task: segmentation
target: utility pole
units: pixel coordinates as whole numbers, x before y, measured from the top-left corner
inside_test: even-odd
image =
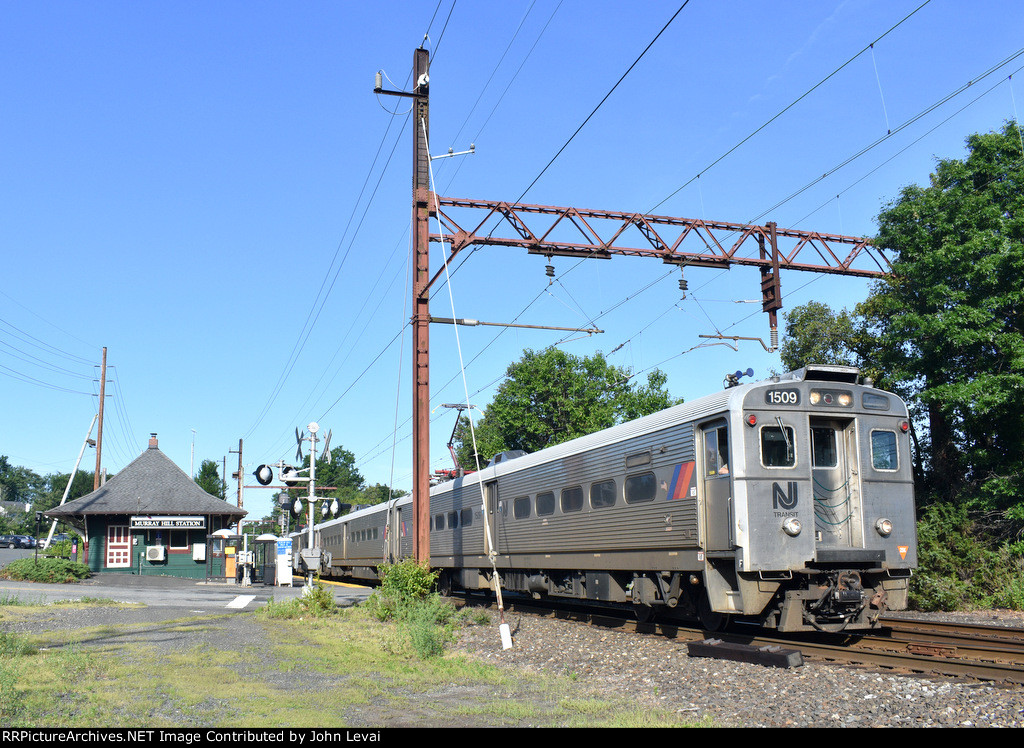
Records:
[[[243,440],[240,438],[237,452],[238,456],[238,472],[231,477],[236,477],[238,482],[237,497],[237,505],[240,510],[243,506],[243,459],[242,455],[243,449]],[[235,453],[235,450],[229,450],[229,453]],[[242,525],[240,519],[239,527]]]
[[[413,545],[415,559],[423,564],[430,560],[429,529],[429,498],[430,482],[429,459],[429,326],[430,322],[429,301],[430,278],[429,269],[429,221],[431,209],[429,135],[429,52],[420,46],[414,53],[414,88],[412,92],[387,91],[382,88],[381,74],[377,74],[374,93],[413,98],[413,198],[412,217],[413,287],[412,332],[413,344],[413,498],[415,533]]]
[[[96,464],[94,478],[94,491],[98,489],[100,482],[101,462],[102,442],[104,415],[106,371],[107,363],[107,348],[103,346],[102,355],[99,394],[98,417],[98,427],[96,443]]]
[[[429,58],[427,50],[421,48],[416,50],[414,63],[415,91],[419,95],[414,98],[413,199],[412,229],[414,260],[413,301],[414,430],[413,447],[414,475],[414,523],[416,530],[414,541],[414,555],[419,563],[430,563],[429,530],[429,507],[430,485],[429,440],[430,394],[429,367],[429,221],[431,196],[429,178]]]

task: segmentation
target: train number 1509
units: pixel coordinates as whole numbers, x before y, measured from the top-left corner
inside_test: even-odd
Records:
[[[765,392],[765,402],[770,405],[798,405],[800,401],[799,391],[795,389],[773,389]]]

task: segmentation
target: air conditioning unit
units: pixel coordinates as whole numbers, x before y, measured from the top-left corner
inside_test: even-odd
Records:
[[[155,546],[147,546],[146,551],[146,557],[147,561],[165,561],[165,546],[161,545],[157,545]]]

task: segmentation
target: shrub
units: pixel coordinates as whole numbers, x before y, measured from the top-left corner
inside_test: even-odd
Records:
[[[380,584],[368,600],[368,605],[372,613],[382,621],[394,618],[404,619],[408,617],[408,612],[414,603],[425,598],[431,592],[439,573],[431,571],[428,565],[420,563],[412,559],[407,559],[398,563],[381,565],[378,569]]]
[[[913,608],[930,611],[996,607],[1024,609],[1024,581],[1019,544],[984,542],[988,534],[979,529],[966,506],[940,503],[928,507],[918,521],[919,567],[911,581],[910,603]]]
[[[422,658],[442,655],[445,646],[455,639],[455,628],[472,619],[457,610],[432,590],[438,578],[438,572],[431,571],[428,566],[409,559],[398,563],[378,567],[381,583],[365,604],[371,613],[382,621],[394,621],[404,631],[413,650]]]
[[[312,587],[305,589],[302,595],[288,601],[278,602],[272,597],[268,600],[267,605],[259,609],[261,615],[271,618],[290,619],[306,617],[320,618],[334,614],[338,608],[331,592],[317,579]]]
[[[29,581],[43,583],[65,583],[76,582],[89,576],[91,572],[86,564],[58,558],[22,558],[8,564],[0,573],[5,578],[21,581]]]

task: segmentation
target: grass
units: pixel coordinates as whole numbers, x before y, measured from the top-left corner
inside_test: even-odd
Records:
[[[528,675],[483,664],[456,654],[422,657],[400,622],[383,622],[362,606],[319,615],[289,609],[292,603],[275,603],[255,613],[194,617],[160,624],[160,638],[172,643],[162,645],[137,634],[148,626],[117,625],[47,633],[39,636],[0,635],[0,724],[16,727],[382,727],[587,726],[638,727],[708,725],[622,699],[597,697],[572,677]],[[216,642],[216,628],[235,625],[261,626],[271,647],[237,651],[206,643],[181,648],[173,642],[202,640],[205,632]],[[46,615],[49,606],[21,605],[17,616]]]

